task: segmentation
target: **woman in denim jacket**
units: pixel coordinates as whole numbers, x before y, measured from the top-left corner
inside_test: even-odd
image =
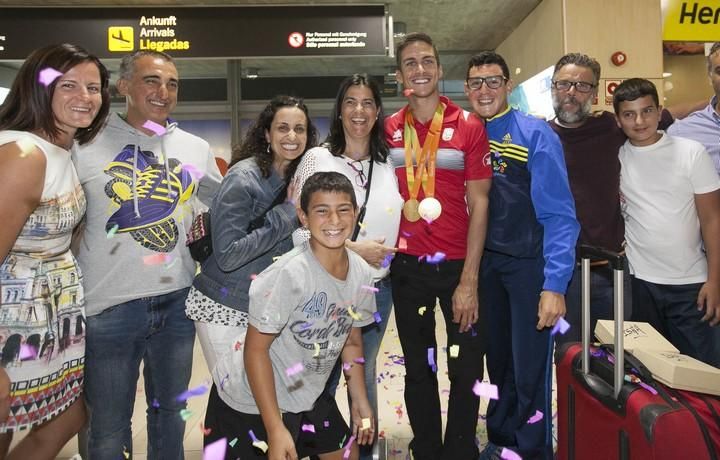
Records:
[[[228,369],[235,368],[242,372],[242,355],[241,348],[247,328],[248,292],[252,279],[271,264],[274,259],[293,247],[291,234],[299,225],[293,200],[294,189],[290,181],[304,153],[317,143],[317,132],[309,117],[307,108],[301,99],[288,96],[276,96],[264,109],[246,136],[240,149],[233,153],[233,161],[212,204],[210,212],[213,252],[202,265],[186,300],[186,315],[194,321],[205,359],[222,399],[232,407],[233,388]],[[281,193],[282,202],[273,206]]]

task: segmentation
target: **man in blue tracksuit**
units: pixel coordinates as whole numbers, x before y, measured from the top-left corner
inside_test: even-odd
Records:
[[[480,459],[499,459],[503,449],[509,449],[526,459],[552,459],[550,394],[551,390],[552,328],[565,313],[564,295],[574,267],[575,247],[579,229],[560,142],[557,136],[544,121],[527,115],[509,107],[508,96],[512,88],[507,65],[501,56],[493,52],[481,52],[469,61],[465,90],[475,113],[486,122],[492,158],[493,184],[490,193],[489,220],[481,271],[481,291],[488,331],[487,365],[491,383],[498,386],[499,399],[490,401],[487,416],[489,442],[481,454]]]

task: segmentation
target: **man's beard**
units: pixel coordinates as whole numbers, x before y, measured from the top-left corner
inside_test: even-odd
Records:
[[[584,120],[590,116],[592,107],[592,99],[590,98],[581,105],[573,96],[568,95],[561,99],[557,95],[552,95],[553,102],[553,106],[556,116],[561,123],[572,124],[580,122]],[[578,106],[577,111],[568,111],[562,110],[562,106],[568,102],[572,102]]]

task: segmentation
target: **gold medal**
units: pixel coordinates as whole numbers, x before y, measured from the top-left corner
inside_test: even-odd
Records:
[[[415,199],[410,199],[404,202],[403,209],[403,214],[406,220],[410,222],[415,222],[419,220],[421,216],[418,211],[419,205],[418,201]]]
[[[419,204],[417,214],[427,222],[431,222],[435,220],[441,215],[442,209],[441,203],[433,197],[425,197]]]

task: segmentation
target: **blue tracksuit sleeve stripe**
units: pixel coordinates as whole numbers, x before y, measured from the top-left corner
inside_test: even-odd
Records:
[[[564,294],[572,275],[575,262],[575,248],[579,230],[579,224],[576,218],[574,199],[570,190],[562,147],[558,137],[550,128],[534,130],[534,148],[528,161],[528,167],[531,177],[530,193],[537,219],[543,227],[543,254],[545,262],[543,289]]]

